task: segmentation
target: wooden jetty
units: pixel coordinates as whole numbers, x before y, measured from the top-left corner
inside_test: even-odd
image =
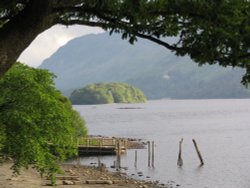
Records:
[[[103,155],[116,155],[118,150],[117,147],[121,148],[123,152],[125,152],[127,148],[127,139],[120,139],[106,138],[102,138],[96,137],[98,138],[94,138],[90,137],[92,138],[83,138],[77,139],[77,143],[78,153],[79,156],[87,156],[96,155],[94,156]]]
[[[83,156],[100,155],[116,155],[116,148],[113,146],[85,146],[79,145],[78,148],[78,154],[79,156]]]

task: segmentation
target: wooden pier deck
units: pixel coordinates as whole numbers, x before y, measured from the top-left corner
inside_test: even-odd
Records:
[[[122,150],[124,153],[127,148],[127,139],[121,139],[103,138],[81,138],[77,140],[78,154],[80,156],[87,156],[96,155],[94,156],[103,155],[116,155],[117,149],[119,144],[119,148],[122,148]]]

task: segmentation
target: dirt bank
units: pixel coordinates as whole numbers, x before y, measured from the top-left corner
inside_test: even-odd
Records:
[[[152,188],[167,187],[158,184],[155,182],[150,182],[135,180],[122,175],[117,172],[113,173],[109,172],[104,169],[100,169],[96,167],[81,166],[79,167],[72,165],[67,165],[63,164],[65,165],[61,165],[64,174],[58,174],[57,187],[60,188],[138,188]],[[0,165],[0,188],[34,188],[41,187],[45,188],[47,187],[52,187],[48,184],[51,182],[45,178],[47,177],[41,178],[38,172],[31,168],[27,170],[25,169],[22,170],[20,176],[16,177],[12,177],[12,172],[10,168],[12,164],[9,162]],[[63,185],[66,183],[76,183],[73,185]]]

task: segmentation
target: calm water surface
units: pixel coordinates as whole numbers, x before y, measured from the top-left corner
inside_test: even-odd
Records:
[[[155,168],[147,168],[147,150],[138,150],[138,161],[137,168],[134,168],[134,151],[130,150],[122,158],[122,166],[128,167],[128,173],[133,174],[140,171],[144,173],[144,177],[149,176],[153,180],[159,180],[164,183],[171,181],[175,181],[183,187],[202,188],[250,188],[250,100],[246,99],[240,99],[238,100],[164,100],[150,101],[144,104],[120,104],[98,105],[84,105],[74,106],[86,120],[89,130],[89,134],[138,138],[155,141],[156,145],[155,152]],[[184,164],[182,168],[177,167],[178,145],[181,138],[184,138],[183,149],[183,158]],[[193,146],[192,138],[196,139],[205,162],[204,167],[199,167],[199,160]],[[113,162],[115,157],[105,157],[100,160],[110,166]],[[89,158],[87,159],[82,159],[82,163],[96,162],[97,158]],[[140,109],[118,109],[122,107],[137,107]]]

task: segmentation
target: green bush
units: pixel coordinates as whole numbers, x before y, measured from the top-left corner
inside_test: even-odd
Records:
[[[75,142],[71,142],[73,137],[84,136],[88,133],[84,121],[77,112],[73,110],[70,101],[57,90],[53,82],[54,75],[45,70],[31,68],[27,66],[17,63],[4,76],[0,81],[0,121],[0,154],[13,158],[14,164],[12,168],[18,174],[21,167],[28,167],[30,165],[36,168],[41,174],[46,174],[52,177],[59,170],[58,162],[64,160],[68,156],[76,154]],[[53,145],[53,151],[51,151],[51,145]]]

